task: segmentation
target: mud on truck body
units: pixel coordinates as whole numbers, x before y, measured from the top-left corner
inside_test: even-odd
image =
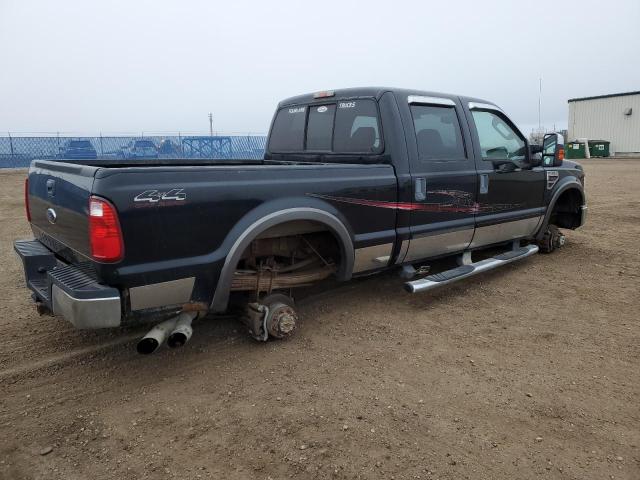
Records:
[[[106,328],[142,322],[162,322],[152,330],[147,350],[154,350],[167,336],[179,345],[191,336],[191,320],[197,314],[226,312],[231,298],[241,298],[246,306],[243,316],[254,338],[285,337],[293,332],[297,318],[291,290],[333,277],[340,281],[393,268],[401,268],[409,292],[429,290],[543,251],[550,252],[565,242],[558,228],[575,229],[585,222],[584,172],[579,164],[563,159],[562,137],[547,134],[542,146],[531,145],[498,105],[479,99],[438,93],[386,88],[354,88],[297,96],[280,102],[274,115],[263,160],[128,159],[33,161],[25,185],[25,204],[34,239],[17,241],[14,248],[23,261],[27,284],[40,311],[63,316],[79,328]],[[426,276],[412,265],[447,256],[458,256],[458,268]],[[505,245],[504,252],[476,262],[471,259],[474,251]]]

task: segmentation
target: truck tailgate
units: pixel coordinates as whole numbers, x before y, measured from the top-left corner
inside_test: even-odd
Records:
[[[88,205],[95,174],[97,167],[39,160],[33,162],[29,171],[28,198],[32,229],[37,239],[63,258],[75,264],[79,260],[79,256],[89,256],[88,217]]]

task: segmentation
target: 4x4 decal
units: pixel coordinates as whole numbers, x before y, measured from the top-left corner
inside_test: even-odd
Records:
[[[147,190],[139,194],[134,197],[134,202],[146,202],[154,204],[162,202],[163,204],[166,202],[182,202],[186,200],[187,196],[183,189],[179,188],[175,188],[168,191],[151,190]]]

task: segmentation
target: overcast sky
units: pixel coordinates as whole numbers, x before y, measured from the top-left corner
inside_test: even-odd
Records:
[[[143,1],[29,0],[0,0],[0,132],[71,132],[87,134],[126,132],[208,132],[208,112],[214,112],[214,130],[228,132],[266,132],[277,100],[296,94],[340,87],[383,85],[463,94],[488,99],[502,106],[527,135],[538,122],[538,78],[543,76],[542,125],[567,126],[567,98],[640,90],[640,0],[631,0],[445,1],[370,0],[366,1],[230,1],[163,0]]]

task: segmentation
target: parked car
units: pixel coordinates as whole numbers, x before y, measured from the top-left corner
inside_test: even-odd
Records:
[[[58,157],[62,159],[96,159],[98,154],[89,140],[67,140],[63,146],[59,148],[59,152]]]
[[[78,328],[114,327],[141,321],[161,321],[138,346],[141,352],[150,353],[168,337],[171,346],[188,340],[194,312],[225,312],[231,299],[244,301],[244,319],[255,339],[284,338],[293,332],[298,317],[290,290],[334,277],[341,281],[394,268],[401,270],[408,292],[423,292],[542,252],[551,252],[565,244],[560,228],[575,229],[584,224],[587,207],[584,190],[584,172],[579,164],[565,160],[556,134],[546,136],[543,147],[531,145],[502,109],[490,102],[474,98],[429,92],[384,88],[357,88],[303,95],[284,100],[277,106],[263,160],[188,160],[32,162],[26,185],[27,216],[36,239],[15,242],[15,249],[23,260],[27,283],[41,309],[67,318]],[[459,267],[426,276],[413,266],[445,256],[456,256]],[[493,254],[474,261],[475,253],[490,247]]]
[[[122,149],[119,156],[124,159],[154,159],[158,158],[158,149],[152,140],[137,139],[130,142],[124,147]]]
[[[158,150],[159,158],[174,158],[179,156],[180,148],[169,139],[163,139],[160,143]]]

